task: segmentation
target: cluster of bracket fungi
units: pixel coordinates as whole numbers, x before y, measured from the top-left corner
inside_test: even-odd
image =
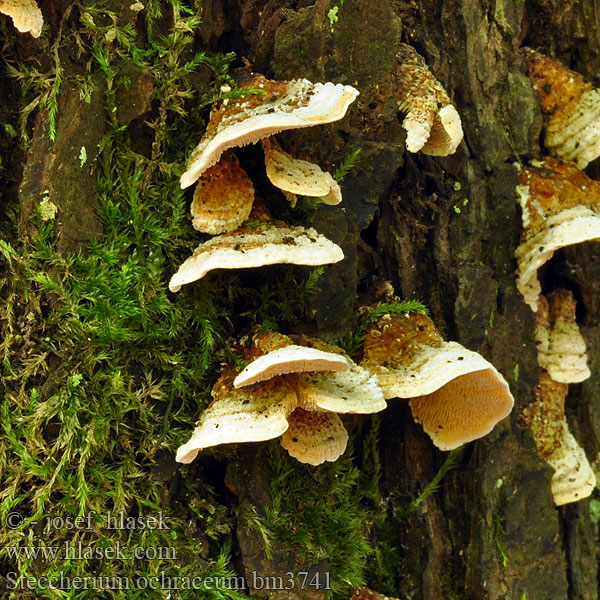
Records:
[[[439,449],[449,450],[483,436],[510,413],[514,402],[506,381],[487,360],[454,342],[445,342],[428,316],[419,311],[401,313],[387,312],[379,304],[376,317],[371,318],[373,307],[363,306],[365,340],[360,356],[349,357],[341,348],[307,336],[257,330],[235,343],[236,363],[226,364],[212,391],[213,401],[202,415],[189,441],[177,450],[177,461],[189,464],[202,449],[225,443],[260,441],[279,437],[283,447],[299,461],[313,465],[336,460],[345,450],[349,436],[338,414],[376,413],[386,408],[388,398],[408,398],[413,415]],[[359,92],[349,85],[312,83],[306,80],[272,81],[251,72],[244,77],[239,87],[263,91],[234,101],[226,100],[212,110],[205,135],[192,153],[180,183],[184,188],[198,181],[191,209],[195,229],[216,236],[201,244],[171,279],[170,289],[176,291],[184,284],[200,278],[211,268],[255,267],[273,263],[328,264],[344,258],[341,249],[314,230],[295,227],[271,219],[263,203],[256,199],[251,181],[230,148],[261,141],[264,152],[267,177],[294,205],[297,194],[319,197],[327,204],[338,204],[343,198],[335,179],[315,164],[289,156],[274,136],[283,130],[328,123],[341,119]],[[407,149],[437,155],[454,153],[463,136],[460,118],[440,83],[435,79],[420,56],[409,45],[399,47],[396,97],[407,134]],[[387,307],[399,300],[390,295]]]
[[[191,462],[200,450],[223,443],[257,441],[281,437],[281,444],[298,460],[314,465],[337,459],[344,452],[348,437],[338,413],[373,413],[385,409],[387,398],[409,398],[412,414],[439,449],[448,450],[487,434],[512,408],[514,402],[506,381],[484,358],[454,342],[445,342],[428,316],[418,311],[401,314],[385,313],[368,322],[359,365],[337,347],[312,337],[257,330],[237,343],[236,352],[247,367],[227,364],[212,391],[213,401],[202,416],[192,436],[177,452],[177,461]],[[586,363],[586,347],[576,322],[576,303],[570,291],[558,289],[544,296],[536,273],[558,249],[589,240],[600,240],[600,184],[581,171],[600,154],[600,91],[564,65],[531,49],[522,50],[534,89],[539,93],[544,120],[545,146],[551,155],[519,169],[517,194],[522,210],[522,241],[517,249],[518,273],[517,287],[535,314],[540,381],[522,415],[532,432],[540,456],[555,469],[551,488],[556,505],[588,497],[597,482],[584,452],[570,432],[563,410],[569,383],[581,382],[591,375]],[[213,237],[201,244],[170,280],[171,292],[198,279],[214,268],[246,268],[278,263],[321,265],[343,260],[343,250],[314,229],[288,225],[271,217],[231,148],[261,141],[267,176],[294,206],[297,195],[318,197],[328,204],[338,204],[343,198],[336,180],[315,164],[289,156],[274,136],[281,131],[341,120],[359,92],[349,85],[312,83],[304,79],[281,83],[250,73],[239,86],[263,92],[232,101],[224,100],[212,110],[206,133],[193,152],[181,180],[182,189],[198,181],[191,208],[194,228]],[[413,48],[402,43],[398,49],[396,99],[403,114],[407,150],[439,156],[453,154],[463,137],[460,118],[445,91]],[[16,28],[39,38],[44,20],[35,0],[0,0],[0,12],[11,17]]]
[[[600,183],[591,179],[582,169],[600,155],[600,92],[578,74],[560,63],[529,48],[524,48],[523,55],[532,84],[539,95],[544,123],[544,145],[551,155],[520,169],[518,175],[517,196],[522,210],[523,229],[520,244],[515,252],[518,263],[517,287],[535,314],[538,361],[541,368],[539,383],[533,391],[533,401],[524,409],[523,420],[530,428],[539,454],[555,471],[551,484],[554,501],[558,505],[577,501],[590,495],[595,488],[596,478],[588,459],[569,429],[565,414],[565,402],[569,383],[578,383],[590,377],[586,354],[586,345],[576,322],[576,302],[571,291],[559,288],[543,296],[537,271],[551,259],[555,251],[567,246],[591,240],[600,240]]]

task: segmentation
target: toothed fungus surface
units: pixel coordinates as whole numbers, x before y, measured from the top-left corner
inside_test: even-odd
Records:
[[[218,163],[205,171],[198,181],[191,207],[192,223],[194,228],[204,233],[213,234],[227,233],[233,231],[240,226],[250,215],[254,200],[254,187],[246,172],[240,167],[238,159],[232,152],[226,152]]]
[[[467,349],[455,342],[445,342],[429,317],[417,311],[403,314],[384,314],[368,325],[364,347],[364,357],[360,364],[371,372],[378,375],[385,397],[410,398],[410,406],[414,417],[439,449],[449,450],[488,434],[498,422],[508,416],[513,407],[514,401],[507,383],[499,372],[480,355]]]

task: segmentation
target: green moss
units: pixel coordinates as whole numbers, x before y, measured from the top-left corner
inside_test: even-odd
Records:
[[[366,535],[371,518],[369,509],[364,503],[369,494],[361,478],[361,471],[355,463],[350,449],[334,463],[327,463],[317,467],[302,464],[291,458],[276,442],[270,445],[269,463],[270,471],[269,501],[265,506],[265,514],[258,529],[265,540],[265,548],[269,547],[269,539],[276,539],[293,547],[299,560],[308,565],[327,559],[329,565],[331,590],[327,592],[327,598],[338,598],[347,597],[353,588],[365,583],[366,558],[373,552]]]
[[[228,576],[234,519],[195,466],[177,471],[172,451],[188,438],[200,410],[205,406],[230,335],[244,330],[253,322],[294,323],[303,315],[305,297],[321,272],[302,269],[274,270],[265,278],[246,283],[241,274],[214,273],[175,296],[167,291],[167,280],[198,241],[186,217],[189,199],[178,186],[187,155],[197,142],[207,113],[199,110],[220,96],[233,57],[193,52],[194,33],[200,24],[199,13],[171,0],[168,15],[162,15],[158,1],[144,2],[147,35],[143,36],[98,2],[83,3],[64,22],[45,72],[30,62],[8,66],[21,83],[25,102],[21,130],[26,134],[31,111],[45,107],[53,120],[64,76],[60,62],[66,57],[84,66],[75,78],[84,103],[94,77],[101,73],[106,83],[105,112],[111,127],[100,143],[98,194],[104,236],[78,254],[57,253],[56,222],[36,213],[36,239],[18,241],[16,221],[0,221],[0,384],[3,442],[0,446],[0,520],[15,511],[24,516],[23,525],[0,532],[1,547],[59,547],[80,542],[83,548],[145,548],[150,556],[141,560],[92,557],[76,561],[63,554],[46,562],[24,554],[0,557],[4,570],[26,576],[105,577],[135,579],[158,575],[186,577]],[[153,137],[149,157],[132,152],[127,129],[117,121],[116,93],[130,83],[121,70],[128,63],[152,70],[153,108],[147,120]],[[165,516],[169,529],[138,528],[122,531],[107,528],[107,511],[137,517]],[[83,589],[66,593],[71,598],[148,598],[148,591]],[[200,95],[192,89],[192,77],[203,64],[215,74],[210,86]],[[42,527],[55,516],[58,523],[90,515],[89,528]],[[241,591],[212,589],[202,592],[204,598],[240,598]],[[56,598],[56,591],[39,588],[35,597]],[[181,589],[178,598],[198,598],[198,591]],[[76,164],[85,162],[87,153],[80,153]]]

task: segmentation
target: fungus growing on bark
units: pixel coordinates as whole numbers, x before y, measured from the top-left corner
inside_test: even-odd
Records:
[[[195,459],[199,451],[204,448],[226,443],[262,441],[275,438],[283,434],[288,427],[288,417],[297,405],[296,393],[285,379],[278,377],[270,379],[241,390],[236,389],[232,384],[238,370],[231,366],[224,368],[221,376],[213,388],[212,393],[213,401],[202,415],[189,441],[177,450],[176,461],[188,464]]]
[[[0,0],[0,13],[10,16],[16,29],[22,33],[29,33],[36,38],[40,36],[43,25],[43,15],[37,4],[34,0]]]
[[[283,433],[280,442],[290,455],[301,462],[315,466],[327,461],[332,462],[338,459],[345,451],[348,439],[348,434],[338,415],[334,413],[308,411],[298,407],[288,418],[289,428]]]
[[[261,356],[247,365],[234,381],[234,386],[239,388],[279,375],[290,373],[309,371],[338,371],[348,369],[349,365],[346,359],[341,354],[336,354],[294,344],[289,345],[275,350]]]
[[[565,160],[575,162],[580,169],[585,168],[589,162],[600,156],[600,90],[594,88],[579,74],[569,69],[559,62],[526,47],[523,51],[530,78],[540,97],[545,129],[545,147],[553,154]]]
[[[529,427],[536,445],[538,455],[550,465],[555,471],[551,484],[551,488],[555,503],[559,505],[577,501],[590,495],[595,488],[596,478],[584,452],[569,430],[564,411],[565,398],[568,392],[568,385],[553,381],[547,372],[541,372],[539,383],[533,390],[534,400],[522,411],[523,423]]]
[[[340,187],[330,173],[322,171],[318,165],[310,162],[294,158],[282,149],[275,139],[273,137],[262,140],[265,157],[267,175],[271,183],[285,192],[292,205],[295,205],[297,194],[312,197],[320,197],[325,204],[332,205],[340,204],[342,198]]]
[[[209,123],[205,134],[190,156],[186,171],[181,177],[181,187],[185,188],[194,183],[203,172],[218,161],[222,153],[229,148],[255,143],[280,131],[307,127],[336,121],[344,117],[349,106],[359,94],[354,87],[329,82],[314,84],[305,79],[294,80],[289,82],[272,81],[259,74],[255,74],[239,85],[240,87],[260,89],[265,93],[248,96],[238,100],[226,100],[212,110]]]
[[[535,313],[538,309],[538,299],[541,289],[537,276],[538,269],[549,260],[557,249],[586,241],[600,239],[600,183],[591,179],[573,165],[559,161],[551,157],[547,157],[544,162],[519,171],[516,191],[522,210],[523,231],[521,237],[521,243],[515,251],[519,267],[517,287]]]
[[[546,370],[554,381],[564,383],[576,383],[581,382],[590,377],[590,371],[587,365],[586,345],[576,322],[576,303],[571,292],[567,290],[557,290],[545,297],[539,296],[539,306],[536,316],[536,342],[538,350],[538,362],[541,367]]]
[[[439,449],[449,450],[484,436],[501,420],[508,416],[514,404],[508,385],[500,373],[480,355],[467,349],[455,342],[445,342],[429,317],[418,312],[401,314],[386,314],[376,319],[367,327],[362,366],[378,375],[385,398],[410,398],[410,406],[414,417]]]
[[[230,442],[259,441],[278,437],[287,432],[281,444],[299,461],[314,464],[336,459],[344,452],[348,437],[337,413],[369,413],[381,411],[386,405],[375,377],[359,367],[336,347],[306,336],[285,336],[271,332],[255,335],[252,346],[239,350],[245,358],[259,360],[261,351],[274,352],[273,347],[291,341],[296,345],[309,344],[311,348],[339,355],[351,366],[346,371],[314,373],[307,371],[274,376],[269,379],[238,388],[233,385],[240,368],[231,366],[226,366],[212,393],[214,400],[202,416],[190,440],[178,450],[176,459],[180,462],[191,462],[200,450],[207,447]],[[264,432],[260,427],[261,422],[265,423]]]
[[[191,210],[193,227],[202,232],[214,235],[233,231],[249,218],[254,200],[254,186],[246,173],[240,166],[237,157],[231,152],[226,152],[218,163],[206,170],[200,178],[195,190]]]
[[[233,232],[216,236],[200,244],[191,256],[179,268],[169,282],[169,289],[173,292],[178,291],[182,285],[198,280],[211,270],[219,268],[226,269],[234,269],[251,268],[274,264],[293,264],[314,266],[339,262],[344,256],[341,248],[314,229],[288,225],[280,221],[269,220],[262,208],[255,206],[249,221],[244,224]]]
[[[407,132],[406,145],[409,152],[422,152],[429,155],[444,156],[454,153],[463,138],[463,132],[460,117],[440,82],[435,78],[420,55],[409,45],[401,44],[397,54],[396,91],[395,96],[398,102],[399,111],[407,113],[402,125]]]

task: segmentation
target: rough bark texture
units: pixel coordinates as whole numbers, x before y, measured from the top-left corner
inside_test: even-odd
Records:
[[[598,527],[590,518],[589,499],[557,509],[550,494],[551,469],[538,457],[530,433],[517,422],[538,380],[533,314],[516,289],[514,251],[519,242],[520,216],[515,197],[516,162],[542,156],[539,101],[526,75],[519,48],[525,44],[555,56],[597,84],[600,61],[600,3],[596,0],[569,2],[562,0],[315,0],[205,0],[199,47],[246,56],[256,70],[276,79],[298,78],[349,83],[361,91],[343,122],[282,135],[287,151],[329,169],[354,150],[361,149],[356,168],[342,181],[343,204],[320,210],[317,228],[344,248],[345,261],[327,269],[310,301],[308,327],[330,336],[353,324],[357,295],[378,278],[389,279],[399,297],[424,301],[444,335],[487,357],[508,380],[516,402],[514,413],[484,439],[467,446],[438,489],[405,518],[393,519],[432,479],[445,458],[413,422],[406,402],[392,400],[385,416],[379,450],[384,472],[379,489],[388,506],[390,525],[378,530],[364,524],[374,543],[395,548],[396,571],[387,578],[397,587],[378,590],[405,599],[426,600],[471,599],[588,600],[598,599]],[[33,117],[33,136],[25,156],[0,128],[0,143],[16,147],[11,161],[2,165],[3,197],[15,197],[10,181],[19,181],[21,232],[31,234],[30,215],[35,203],[46,193],[59,210],[59,250],[67,254],[103,234],[96,215],[95,166],[104,125],[101,109],[102,81],[98,81],[89,103],[83,103],[69,86],[60,91],[56,140],[50,144],[46,112]],[[596,243],[588,243],[558,253],[543,274],[543,288],[569,287],[579,302],[578,315],[588,347],[591,379],[570,388],[566,409],[571,429],[594,463],[600,450],[600,301],[600,250]],[[402,41],[414,46],[446,89],[461,116],[466,138],[453,156],[442,158],[407,153],[394,93],[395,46]],[[268,557],[256,531],[247,526],[241,509],[237,529],[240,569],[268,576],[279,576],[300,566],[326,573],[328,560],[310,566],[294,555],[294,546],[276,543]],[[234,509],[252,504],[260,514],[269,497],[269,482],[263,469],[265,452],[242,453],[229,463],[226,481]],[[118,120],[131,128],[132,146],[149,155],[141,118],[151,108],[152,81],[148,72],[130,71],[134,93],[124,97]],[[279,600],[320,598],[317,592],[254,592]],[[2,97],[17,100],[16,82],[0,80]],[[224,466],[208,480],[224,480]],[[587,168],[592,177],[600,174],[597,163]],[[87,162],[81,165],[80,148],[87,147]],[[338,6],[335,22],[329,17],[331,7]],[[24,54],[34,42],[22,41]],[[52,24],[51,9],[43,7]]]
[[[594,74],[600,48],[596,27],[600,6],[592,1],[569,3],[462,0],[405,2],[347,0],[339,7],[338,21],[330,25],[327,15],[331,3],[318,1],[313,5],[265,2],[261,21],[242,19],[248,54],[262,70],[279,78],[302,77],[348,82],[360,88],[361,96],[342,125],[335,125],[312,153],[309,149],[316,132],[299,133],[292,141],[310,158],[326,164],[356,146],[363,150],[357,170],[343,183],[346,245],[356,248],[360,236],[376,254],[376,266],[361,268],[360,259],[373,260],[373,253],[353,252],[326,282],[327,295],[315,298],[319,324],[330,321],[331,297],[345,296],[350,307],[356,287],[376,273],[390,280],[399,296],[424,300],[447,336],[488,357],[509,381],[517,404],[512,417],[466,451],[460,473],[448,474],[441,493],[425,501],[403,530],[395,533],[403,557],[399,591],[405,598],[597,598],[597,528],[590,520],[586,501],[560,509],[554,508],[549,486],[552,472],[537,456],[529,433],[515,424],[520,408],[528,402],[537,378],[532,314],[514,286],[514,250],[519,241],[520,217],[515,200],[516,160],[540,156],[541,117],[538,100],[525,73],[518,48],[526,44],[556,55],[588,77]],[[448,91],[462,117],[466,139],[453,157],[437,158],[403,152],[404,137],[392,98],[393,46],[399,38],[415,46]],[[568,280],[581,299],[593,377],[581,386],[571,386],[570,423],[593,461],[598,453],[598,430],[594,420],[599,373],[595,367],[598,269],[597,248],[592,243],[568,250],[556,258],[544,278],[551,290],[557,276]],[[405,405],[391,401],[383,436],[386,496],[393,498],[413,498],[433,476],[442,459],[411,420]],[[241,5],[241,14],[255,14],[256,2]]]

